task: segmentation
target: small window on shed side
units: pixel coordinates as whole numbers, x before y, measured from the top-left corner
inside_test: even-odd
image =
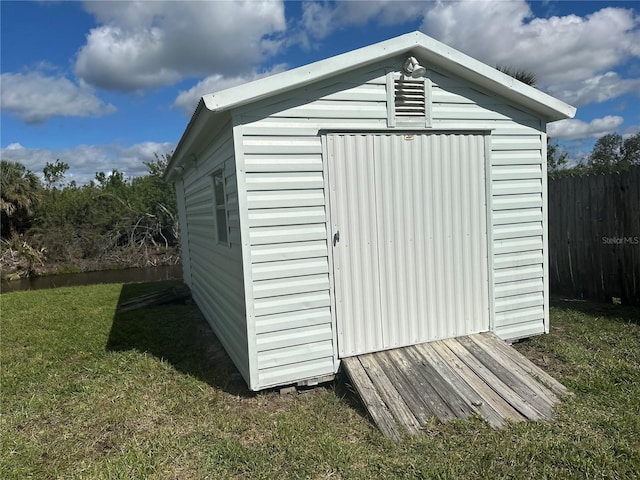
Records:
[[[387,76],[387,96],[388,126],[393,127],[397,126],[402,127],[427,127],[431,125],[431,84],[429,78],[412,78],[397,72],[390,72]]]
[[[218,243],[228,245],[228,237],[227,206],[224,175],[224,170],[219,170],[213,173],[214,198],[215,202],[215,214],[217,237]]]

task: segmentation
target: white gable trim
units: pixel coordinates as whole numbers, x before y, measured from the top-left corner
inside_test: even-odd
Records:
[[[272,96],[359,68],[368,64],[386,59],[408,51],[419,57],[426,65],[433,64],[446,69],[518,103],[522,104],[543,115],[550,121],[573,117],[575,113],[575,108],[543,92],[527,85],[481,62],[419,32],[413,32],[398,37],[261,79],[246,84],[203,96],[204,105],[212,112],[220,112]]]
[[[220,113],[289,91],[293,89],[302,87],[402,54],[410,54],[417,57],[427,68],[431,66],[445,70],[534,112],[547,122],[573,117],[576,111],[574,107],[539,90],[523,83],[467,55],[416,31],[307,65],[218,92],[204,95],[201,99],[191,119],[176,148],[172,159],[165,174],[165,179],[172,180],[177,173],[175,168],[182,163],[181,156],[189,150],[194,137]]]

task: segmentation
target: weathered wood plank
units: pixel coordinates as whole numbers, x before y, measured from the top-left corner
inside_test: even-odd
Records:
[[[433,366],[429,360],[423,355],[421,351],[414,346],[404,348],[404,350],[419,368],[418,369],[423,376],[434,388],[440,397],[446,404],[454,415],[460,418],[465,418],[474,413],[472,406],[459,395],[458,391],[453,388],[450,382],[446,381]]]
[[[398,391],[402,396],[407,405],[411,410],[416,419],[419,421],[421,427],[425,427],[429,425],[432,419],[436,416],[433,410],[424,402],[420,399],[412,384],[410,383],[397,365],[394,359],[388,356],[387,352],[377,352],[376,357],[386,376],[391,380]]]
[[[434,413],[438,420],[445,422],[456,418],[456,416],[438,394],[433,385],[422,374],[421,369],[416,367],[406,356],[406,349],[387,350],[386,354],[396,362],[394,363],[398,366],[416,395],[416,401],[426,404]]]
[[[350,357],[342,359],[343,365],[355,388],[376,425],[384,435],[397,441],[402,437],[401,431],[387,407],[380,397],[375,386],[367,374],[358,357]]]
[[[519,363],[506,356],[500,349],[500,344],[505,345],[498,337],[495,341],[489,340],[489,337],[477,334],[475,335],[470,335],[469,338],[484,348],[487,353],[503,363],[508,363],[508,368],[524,383],[547,403],[552,407],[557,403],[559,399],[551,390],[531,376],[526,370],[521,367]]]
[[[516,393],[507,385],[495,375],[477,359],[460,343],[455,339],[449,339],[443,341],[447,347],[453,351],[462,361],[492,389],[500,396],[515,408],[519,412],[527,418],[534,420],[541,420],[545,418],[527,402]]]
[[[376,354],[366,354],[359,357],[362,365],[372,381],[377,387],[379,393],[389,409],[399,423],[407,429],[410,434],[415,435],[420,433],[420,423],[413,414],[405,402],[402,396],[395,387],[393,383],[385,374],[382,368],[378,363]]]
[[[490,406],[489,402],[485,401],[474,389],[467,384],[462,376],[452,366],[448,364],[444,358],[440,356],[432,344],[428,343],[416,346],[441,375],[458,393],[464,399],[465,399],[474,411],[488,422],[492,427],[499,428],[506,426],[504,419]]]
[[[443,422],[457,418],[465,418],[474,413],[479,415],[494,427],[501,428],[512,422],[530,420],[546,420],[551,418],[558,392],[567,389],[493,334],[483,333],[400,348],[342,359],[344,368],[374,422],[383,434],[398,441],[405,432],[415,436],[436,419]],[[541,378],[554,385],[555,389],[543,382]]]
[[[495,340],[494,344],[500,351],[520,365],[523,369],[550,389],[557,395],[566,395],[570,393],[566,387],[519,352],[502,341],[494,334],[489,332],[486,332],[479,335]]]
[[[552,413],[552,404],[547,401],[530,388],[503,364],[487,352],[484,347],[474,342],[467,336],[457,338],[457,341],[505,385],[516,394],[534,410],[538,413],[541,419],[549,419]]]
[[[526,420],[526,418],[495,392],[470,368],[442,341],[438,341],[429,343],[436,351],[464,380],[490,407],[506,420],[514,422],[520,422]]]

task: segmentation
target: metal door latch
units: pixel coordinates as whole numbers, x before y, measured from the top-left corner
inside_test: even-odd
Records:
[[[340,232],[338,231],[336,231],[333,237],[333,247],[334,245],[334,248],[339,241],[340,237]]]

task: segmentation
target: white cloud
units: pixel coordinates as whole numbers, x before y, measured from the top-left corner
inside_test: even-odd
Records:
[[[617,116],[604,116],[606,117],[593,119],[589,123],[575,119],[562,120],[548,124],[548,137],[563,140],[573,140],[591,138],[599,138],[604,135],[615,132],[624,121],[623,117]]]
[[[74,180],[79,184],[83,184],[93,179],[97,171],[110,172],[116,169],[124,173],[125,177],[133,177],[147,174],[147,169],[143,162],[155,160],[154,154],[170,153],[175,148],[175,144],[169,143],[143,142],[129,146],[115,145],[79,145],[71,148],[57,149],[31,148],[14,143],[0,150],[0,154],[3,160],[16,161],[23,164],[30,170],[42,176],[42,170],[48,161],[52,163],[58,159],[68,163],[70,167],[66,175],[66,181]]]
[[[557,90],[555,94],[576,107],[593,103],[598,103],[606,101],[628,93],[634,93],[640,96],[640,78],[634,79],[623,79],[615,72],[610,71],[600,75],[596,75],[581,82],[577,85],[569,83],[561,83],[551,89]]]
[[[425,32],[489,64],[507,64],[531,70],[544,82],[556,83],[557,81],[582,80],[589,78],[596,72],[602,72],[633,56],[640,56],[640,34],[639,23],[632,10],[617,8],[605,8],[585,17],[570,15],[562,17],[534,18],[526,2],[522,0],[511,2],[468,1],[439,3],[426,14],[422,27]]]
[[[254,72],[249,74],[230,77],[224,77],[223,75],[217,74],[207,77],[188,90],[180,91],[174,102],[173,106],[181,109],[188,115],[192,114],[199,100],[203,95],[215,92],[236,86],[286,70],[286,65],[280,64],[274,66],[270,71],[258,73]]]
[[[621,8],[605,8],[585,17],[569,15],[563,17],[535,18],[524,0],[508,2],[467,1],[438,3],[426,13],[421,29],[426,33],[491,65],[502,64],[525,69],[535,73],[541,87],[564,100],[581,104],[603,101],[638,88],[640,79],[621,79],[610,70],[633,58],[640,57],[640,18],[634,15],[634,11]]]
[[[105,89],[125,91],[172,84],[186,77],[217,73],[226,77],[250,73],[257,64],[278,50],[281,41],[277,35],[286,28],[283,2],[267,0],[242,2],[177,2],[173,1],[87,2],[84,7],[102,24],[91,30],[87,37],[87,43],[79,51],[75,66],[76,74],[91,84]]]
[[[9,150],[17,150],[25,148],[19,143],[12,143],[8,145],[6,149]]]
[[[454,2],[395,2],[391,1],[330,3],[312,2],[304,5],[302,23],[304,29],[313,37],[321,40],[333,32],[351,25],[362,25],[370,21],[385,24],[419,21],[423,32],[492,66],[500,64],[532,71],[538,79],[539,87],[564,100],[578,106],[609,100],[626,93],[640,91],[640,78],[622,78],[612,70],[632,59],[640,57],[640,16],[635,15],[633,10],[615,7],[605,8],[585,17],[572,15],[536,18],[525,0],[503,1],[462,0]]]
[[[335,18],[336,8],[324,3],[312,2],[302,3],[303,14],[302,21],[305,31],[315,38],[325,38],[334,30],[340,26],[339,22]]]
[[[330,3],[326,2],[307,2],[302,5],[302,25],[305,31],[313,37],[317,39],[325,38],[334,31],[344,28],[350,25],[364,25],[370,22],[374,21],[382,25],[393,25],[420,19],[426,9],[424,2],[383,0],[379,1],[354,1]]]
[[[17,116],[25,122],[31,124],[42,123],[56,116],[62,116],[97,117],[114,112],[116,108],[110,104],[106,104],[97,97],[91,88],[82,84],[78,85],[63,76],[48,76],[36,71],[25,73],[2,73],[1,78],[1,109]]]

